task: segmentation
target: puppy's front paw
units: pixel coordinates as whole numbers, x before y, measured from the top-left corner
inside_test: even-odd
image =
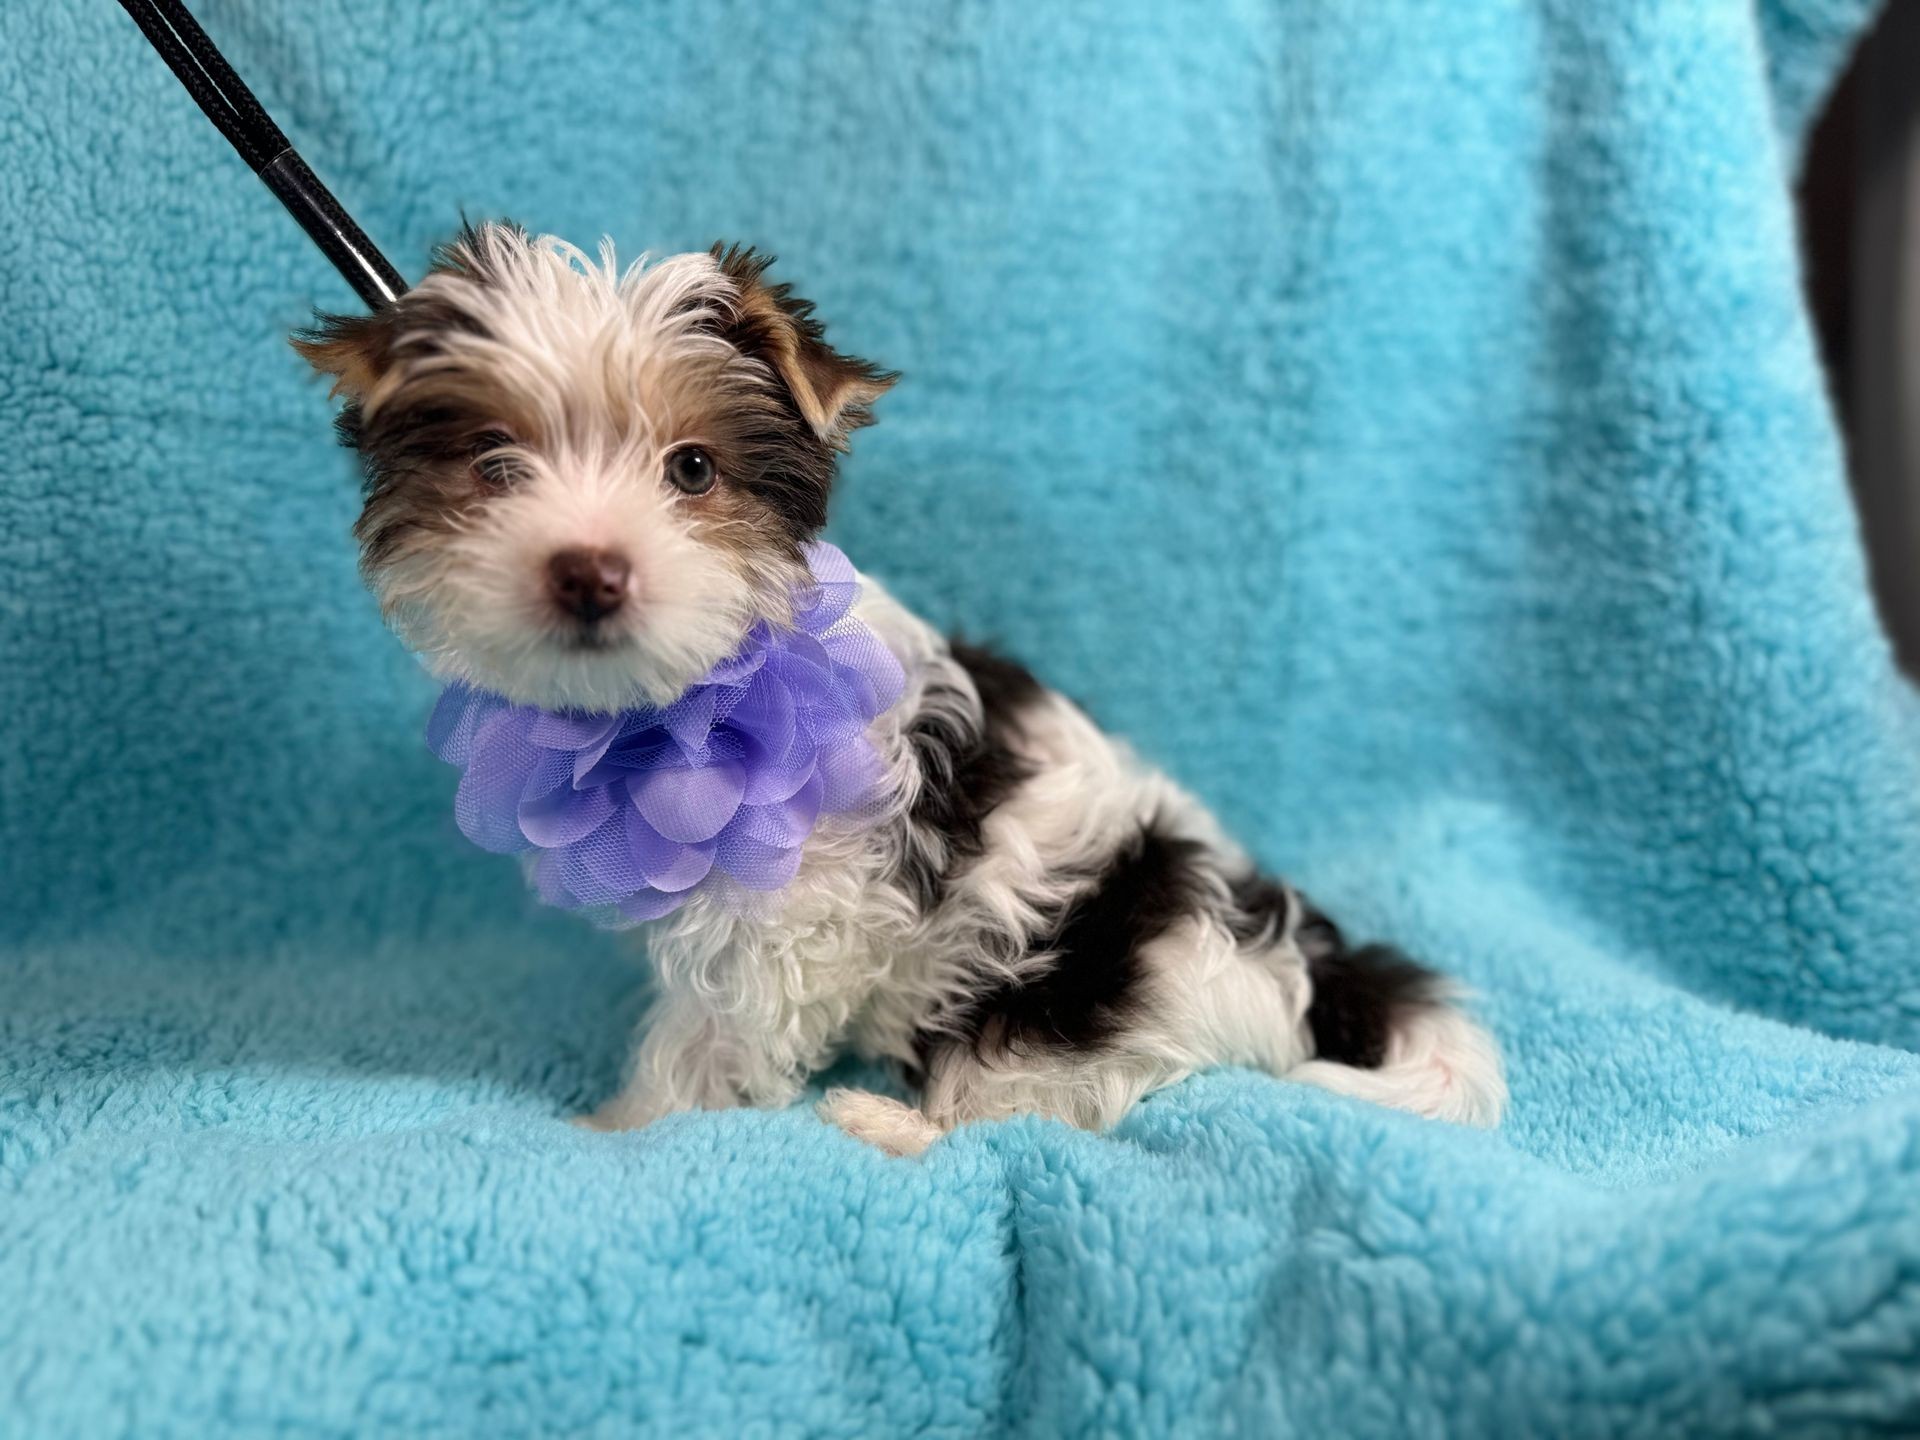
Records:
[[[830,1089],[816,1107],[818,1116],[893,1157],[920,1156],[944,1132],[921,1111],[902,1102],[876,1094],[843,1088]]]

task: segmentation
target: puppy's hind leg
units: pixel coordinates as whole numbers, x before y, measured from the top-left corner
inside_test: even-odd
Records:
[[[991,1042],[983,1046],[955,1039],[937,1045],[929,1058],[926,1088],[920,1108],[881,1096],[850,1090],[831,1090],[817,1109],[824,1118],[892,1155],[921,1155],[934,1140],[965,1124],[1029,1115],[1050,1117],[1090,1131],[1103,1131],[1119,1120],[1144,1094],[1185,1074],[1185,1068],[1161,1055],[1118,1046],[1095,1053],[1064,1043],[1011,1047]]]
[[[1298,1009],[1298,985],[1291,991],[1270,968],[1239,953],[1229,932],[1207,916],[1195,914],[1182,918],[1136,948],[1125,968],[1112,958],[1115,971],[1128,976],[1077,1025],[1060,1024],[1067,997],[1063,990],[1050,991],[1060,1003],[1050,1008],[1032,999],[1040,984],[999,998],[1012,1010],[983,1009],[976,1018],[977,1035],[947,1037],[930,1047],[921,1108],[858,1092],[830,1092],[819,1113],[892,1154],[919,1154],[937,1137],[965,1124],[1029,1115],[1050,1117],[1096,1133],[1112,1127],[1147,1094],[1208,1066],[1225,1063],[1253,1064],[1279,1073],[1305,1057],[1306,1048],[1286,1038]]]
[[[843,1088],[830,1089],[816,1107],[817,1114],[855,1138],[866,1141],[887,1154],[898,1157],[918,1156],[946,1131],[921,1110],[896,1099],[869,1092]]]

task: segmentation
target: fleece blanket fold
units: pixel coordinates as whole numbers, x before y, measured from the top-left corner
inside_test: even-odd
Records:
[[[452,828],[450,775],[420,743],[432,687],[385,631],[354,575],[355,477],[285,333],[352,296],[200,117],[116,6],[55,0],[0,15],[0,921],[0,1436],[1894,1434],[1920,1423],[1920,715],[1877,627],[1799,286],[1788,180],[1809,118],[1870,0],[1224,0],[1218,4],[683,0],[496,6],[472,0],[204,0],[199,15],[315,166],[411,278],[463,209],[637,252],[737,240],[770,246],[846,349],[906,372],[848,466],[833,537],[922,611],[1018,653],[1209,799],[1252,847],[1348,921],[1463,977],[1510,1059],[1513,1110],[1497,1133],[1466,1133],[1238,1071],[1196,1077],[1097,1137],[1038,1119],[962,1131],[917,1163],[891,1161],[794,1111],[689,1115],[613,1138],[565,1123],[612,1088],[645,974],[629,944],[542,910]]]

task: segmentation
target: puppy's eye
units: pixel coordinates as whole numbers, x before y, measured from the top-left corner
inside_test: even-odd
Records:
[[[683,492],[693,495],[704,494],[712,489],[718,478],[717,466],[708,452],[696,446],[685,446],[670,453],[665,462],[665,477]]]
[[[493,488],[508,488],[517,477],[518,469],[512,458],[499,452],[515,443],[514,438],[505,431],[491,430],[476,437],[471,446],[471,469],[477,478]]]

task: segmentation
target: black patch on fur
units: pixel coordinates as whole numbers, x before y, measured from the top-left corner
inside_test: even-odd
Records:
[[[922,774],[921,788],[908,818],[911,825],[944,837],[944,855],[937,860],[909,847],[897,875],[924,911],[931,911],[943,897],[951,874],[979,857],[983,847],[982,828],[987,817],[1031,772],[1031,767],[1012,748],[1022,713],[1043,698],[1044,688],[1025,668],[983,648],[955,640],[950,653],[972,679],[980,698],[982,717],[978,728],[959,726],[943,708],[930,713],[924,708],[908,727],[907,736]]]
[[[1306,961],[1313,997],[1307,1015],[1317,1057],[1362,1068],[1377,1068],[1384,1062],[1388,1039],[1408,1011],[1435,1002],[1439,977],[1388,946],[1375,944],[1352,948],[1330,918],[1276,881],[1254,871],[1230,883],[1232,909],[1227,918],[1232,934],[1243,944],[1265,943],[1285,935],[1296,905],[1301,909],[1292,937]]]
[[[391,558],[406,537],[416,531],[443,531],[474,502],[490,494],[469,467],[476,431],[485,425],[488,417],[448,405],[386,406],[370,424],[357,404],[348,402],[334,422],[338,439],[358,454],[362,472],[363,509],[355,527],[366,564],[381,564]]]
[[[1194,841],[1168,836],[1148,826],[1118,852],[1092,886],[1069,905],[1049,933],[1035,942],[1032,950],[1052,955],[1044,970],[1020,982],[1001,985],[977,997],[946,1029],[977,1046],[985,1038],[1013,1049],[1051,1047],[1084,1050],[1099,1047],[1130,1019],[1136,1009],[1140,950],[1182,918],[1198,913],[1207,903],[1208,862],[1204,848]]]
[[[988,729],[993,730],[1011,722],[1018,712],[1038,702],[1046,693],[1041,683],[1023,666],[986,648],[955,638],[950,643],[950,654],[968,673],[979,693]]]
[[[827,385],[835,376],[855,378],[883,388],[897,377],[829,349],[811,303],[795,295],[788,284],[770,284],[765,276],[774,258],[746,247],[715,244],[710,252],[724,275],[735,284],[742,299],[732,314],[721,319],[716,331],[743,355],[762,363],[778,381],[777,403],[763,415],[741,446],[750,458],[743,472],[729,477],[737,487],[754,496],[773,516],[796,548],[816,535],[826,522],[830,495],[837,472],[837,453],[846,448],[847,433],[874,420],[870,406],[862,402],[845,407],[832,434],[823,437],[807,420],[791,389],[790,373],[801,366],[816,385]]]
[[[1309,905],[1294,937],[1307,962],[1313,992],[1307,1018],[1318,1058],[1367,1069],[1384,1064],[1389,1036],[1411,1011],[1436,1002],[1439,977],[1388,945],[1372,944],[1351,948],[1331,920]]]
[[[1229,882],[1231,908],[1226,918],[1231,934],[1243,945],[1283,935],[1294,904],[1292,896],[1284,885],[1254,870]]]
[[[358,400],[350,398],[343,405],[333,427],[340,443],[357,453],[361,466],[364,508],[355,528],[367,564],[386,562],[410,532],[441,528],[483,492],[466,470],[476,430],[494,418],[445,403],[417,405],[389,404],[369,423]],[[398,361],[437,351],[445,334],[482,332],[476,318],[441,298],[413,290],[392,306],[367,314],[315,314],[313,322],[294,337],[295,347],[326,370],[319,357],[331,352],[354,354],[367,375],[382,374]],[[479,228],[464,219],[459,234],[433,251],[431,273],[458,275],[482,285],[494,282],[493,261],[481,244]],[[510,221],[494,225],[521,246],[528,243],[527,231]]]
[[[755,422],[737,441],[742,464],[727,475],[728,483],[754,498],[764,508],[798,557],[800,547],[817,535],[827,522],[829,501],[837,472],[837,458],[833,449],[814,432],[784,388],[777,393],[779,403],[764,412],[755,409],[742,416]]]

